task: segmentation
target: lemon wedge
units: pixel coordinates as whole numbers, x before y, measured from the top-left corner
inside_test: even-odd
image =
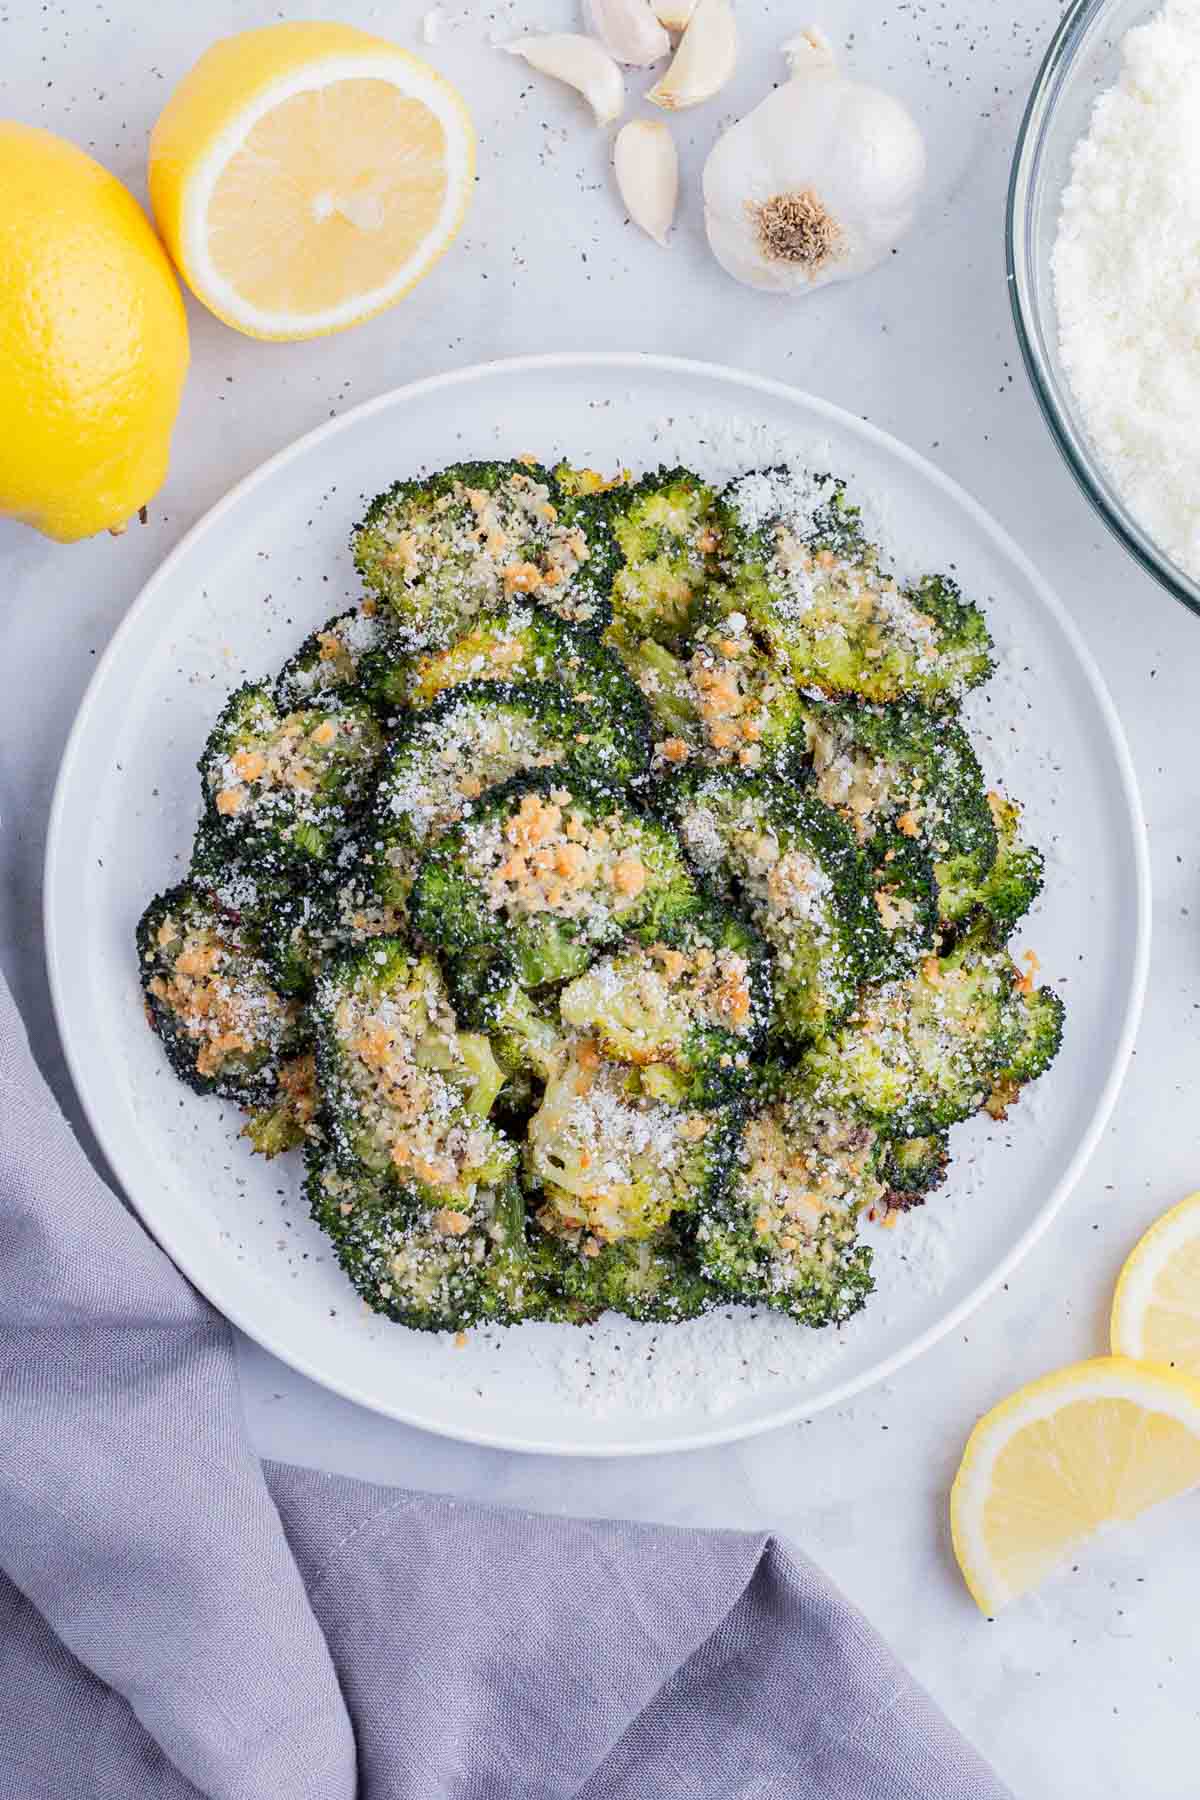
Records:
[[[984,1416],[971,1433],[952,1489],[950,1509],[954,1550],[968,1587],[981,1610],[990,1615],[1043,1580],[1068,1554],[1106,1525],[1129,1520],[1200,1482],[1200,1381],[1120,1356],[1080,1362],[1025,1386]]]
[[[385,40],[337,23],[303,22],[263,27],[220,40],[203,55],[171,96],[150,137],[149,188],[156,219],[173,260],[196,297],[225,322],[255,338],[306,338],[346,329],[395,303],[434,265],[460,228],[474,178],[475,140],[469,115],[458,93],[427,64]]]
[[[1160,1217],[1141,1238],[1123,1266],[1114,1296],[1110,1329],[1112,1353],[1137,1358],[1200,1378],[1200,1193],[1194,1193]]]

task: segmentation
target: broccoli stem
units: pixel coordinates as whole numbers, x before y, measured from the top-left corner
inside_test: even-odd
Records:
[[[476,1079],[464,1101],[466,1110],[475,1117],[486,1120],[505,1081],[506,1077],[494,1055],[488,1037],[480,1033],[460,1033],[458,1039],[458,1046],[467,1069]]]

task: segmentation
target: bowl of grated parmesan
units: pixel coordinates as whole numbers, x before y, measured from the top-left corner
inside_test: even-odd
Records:
[[[1200,613],[1200,484],[1196,419],[1200,416],[1200,338],[1196,331],[1196,269],[1200,262],[1200,144],[1193,121],[1200,70],[1200,0],[1073,0],[1055,33],[1033,87],[1015,150],[1007,209],[1007,261],[1010,296],[1023,357],[1045,419],[1074,477],[1111,530],[1145,569],[1189,608]]]

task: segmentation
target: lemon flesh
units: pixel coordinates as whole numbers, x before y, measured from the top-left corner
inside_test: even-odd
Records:
[[[115,177],[77,147],[40,128],[0,120],[0,513],[21,520],[57,540],[70,541],[124,526],[152,497],[166,477],[171,437],[188,365],[188,333],[182,297],[164,249],[134,197]]]
[[[466,109],[455,90],[422,61],[382,39],[336,23],[298,23],[265,27],[219,41],[201,58],[172,95],[151,136],[149,182],[155,214],[172,256],[194,294],[224,321],[250,335],[265,338],[306,338],[346,328],[392,305],[426,273],[458,232],[474,176],[474,135]]]
[[[1123,1266],[1114,1297],[1110,1330],[1112,1352],[1138,1358],[1200,1378],[1200,1193],[1195,1193],[1164,1214],[1143,1236]]]
[[[1200,1483],[1200,1382],[1125,1357],[1108,1357],[1072,1365],[1018,1390],[979,1421],[969,1439],[952,1490],[950,1508],[954,1549],[969,1590],[981,1609],[989,1615],[1041,1582],[1066,1557],[1104,1526],[1131,1520],[1149,1508]]]

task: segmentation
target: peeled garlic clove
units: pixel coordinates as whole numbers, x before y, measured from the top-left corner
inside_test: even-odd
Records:
[[[585,11],[590,28],[617,62],[633,66],[648,66],[669,55],[671,46],[666,30],[656,17],[648,0],[585,0]]]
[[[695,10],[696,0],[658,0],[653,9],[659,21],[668,32],[678,35],[685,31]]]
[[[497,47],[508,53],[520,56],[534,68],[575,88],[590,103],[597,125],[607,125],[620,116],[624,102],[624,81],[619,68],[602,46],[593,39],[579,34],[564,33],[526,36]]]
[[[737,29],[730,0],[698,0],[672,62],[665,74],[646,97],[667,110],[678,110],[704,102],[715,95],[730,79],[735,69],[737,53]]]
[[[626,124],[617,135],[613,151],[614,169],[619,191],[631,219],[657,243],[667,248],[667,234],[673,222],[678,192],[678,157],[668,126],[661,121],[635,120]]]

